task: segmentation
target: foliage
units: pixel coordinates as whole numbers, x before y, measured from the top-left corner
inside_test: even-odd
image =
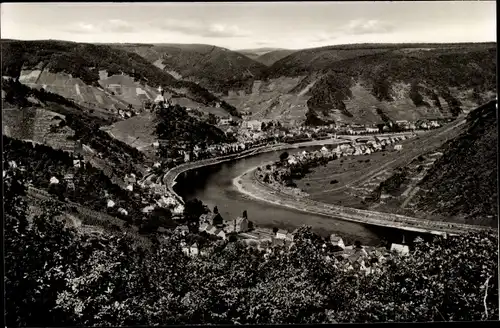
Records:
[[[164,109],[160,109],[157,114],[156,136],[160,139],[166,142],[161,145],[160,151],[163,156],[172,156],[175,145],[187,144],[192,146],[204,143],[208,145],[233,141],[226,136],[221,130],[216,127],[205,122],[200,121],[193,117],[191,117],[183,107],[177,105]]]
[[[115,184],[100,170],[87,163],[80,168],[74,168],[71,155],[67,152],[46,146],[18,140],[3,136],[4,154],[4,162],[15,161],[17,165],[22,166],[26,171],[25,175],[35,188],[49,191],[63,200],[67,198],[72,201],[97,210],[106,210],[106,202],[105,193],[109,194],[115,203],[117,208],[121,206],[128,210],[130,215],[135,215],[139,213],[141,207],[140,200],[132,196],[130,192],[121,188]],[[74,190],[70,189],[64,178],[66,174],[73,174]],[[49,186],[50,177],[56,177],[60,182],[58,186]]]
[[[187,222],[189,230],[192,232],[197,232],[199,225],[199,219],[202,214],[206,214],[207,210],[203,204],[199,199],[193,199],[187,201],[185,205],[184,216]]]

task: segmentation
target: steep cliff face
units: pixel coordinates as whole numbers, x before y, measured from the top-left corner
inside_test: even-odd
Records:
[[[497,186],[498,182],[497,161],[497,114],[497,101],[493,101],[469,113],[467,120],[467,126],[465,131],[458,137],[445,144],[442,148],[443,156],[436,161],[419,185],[421,189],[415,200],[417,210],[449,216],[456,216],[463,217],[473,223],[497,226],[498,222],[498,193]]]

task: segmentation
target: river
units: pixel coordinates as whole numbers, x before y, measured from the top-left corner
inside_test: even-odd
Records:
[[[245,158],[202,168],[183,173],[177,179],[177,183],[173,189],[185,200],[197,198],[212,209],[217,206],[222,217],[227,220],[231,220],[242,214],[243,210],[247,210],[248,218],[258,226],[283,228],[290,231],[304,224],[311,225],[314,231],[323,236],[335,233],[343,237],[346,243],[350,244],[357,239],[365,245],[376,246],[384,240],[401,243],[403,238],[403,232],[397,229],[383,228],[350,222],[325,216],[311,214],[258,201],[251,199],[237,191],[233,184],[233,179],[250,169],[268,162],[277,160],[282,151],[259,154]],[[318,150],[322,146],[288,150],[289,155],[306,150]],[[405,236],[409,241],[415,237],[415,233],[405,232]]]

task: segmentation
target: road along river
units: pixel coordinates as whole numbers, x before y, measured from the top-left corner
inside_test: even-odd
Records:
[[[304,224],[311,225],[314,231],[324,236],[333,233],[339,234],[349,243],[358,240],[367,245],[377,245],[384,239],[391,242],[402,242],[403,236],[403,231],[395,228],[378,227],[355,222],[351,222],[318,214],[313,214],[260,201],[241,193],[232,181],[251,169],[269,162],[276,161],[284,150],[279,150],[255,155],[218,164],[202,167],[181,173],[177,178],[174,190],[185,200],[198,198],[211,208],[217,206],[223,218],[227,220],[231,220],[242,214],[243,210],[247,211],[249,219],[259,226],[284,228],[290,231]],[[287,149],[288,154],[320,149],[321,145],[304,148]],[[405,238],[409,240],[420,234],[411,232],[404,232]]]

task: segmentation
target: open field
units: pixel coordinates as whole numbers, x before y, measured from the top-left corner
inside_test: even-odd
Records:
[[[153,135],[154,128],[155,130],[154,114],[146,112],[116,123],[106,129],[113,137],[134,147],[140,149],[150,146],[157,138]]]
[[[395,228],[411,231],[438,234],[448,233],[453,234],[459,234],[468,231],[476,231],[489,230],[489,228],[479,226],[447,222],[428,220],[389,213],[358,209],[319,202],[313,200],[291,196],[283,193],[259,181],[256,175],[256,168],[253,168],[233,180],[234,186],[242,193],[257,200],[298,210],[334,218],[371,225]]]
[[[399,143],[404,147],[401,151],[394,151],[391,146],[387,151],[377,152],[367,155],[342,157],[324,166],[312,169],[310,173],[296,182],[298,187],[310,195],[310,199],[315,201],[364,209],[368,209],[370,204],[365,202],[365,197],[377,188],[381,182],[392,176],[397,168],[403,167],[422,155],[430,155],[445,142],[455,137],[463,130],[459,127],[466,121],[461,119],[441,128]],[[408,215],[414,213],[402,209],[401,205],[407,198],[403,197],[396,202],[387,201],[385,205],[380,207],[376,206],[377,210],[404,214]],[[421,164],[427,167],[433,162],[429,160]],[[424,177],[419,172],[410,178]],[[404,190],[399,196],[406,192],[405,196],[412,190]],[[417,180],[412,180],[411,188],[416,184]],[[339,182],[331,184],[332,179]]]

